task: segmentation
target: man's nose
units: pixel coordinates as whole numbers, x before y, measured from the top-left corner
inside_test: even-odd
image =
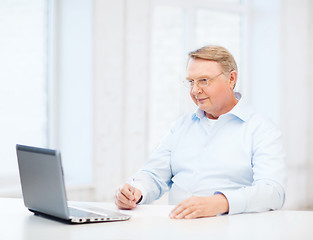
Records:
[[[192,87],[191,90],[192,93],[195,94],[200,93],[202,89],[198,86],[199,85],[195,83]]]

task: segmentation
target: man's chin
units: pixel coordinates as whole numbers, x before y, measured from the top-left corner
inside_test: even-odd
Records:
[[[206,112],[208,111],[208,108],[203,104],[197,104],[197,106],[198,106],[200,110],[202,110]]]

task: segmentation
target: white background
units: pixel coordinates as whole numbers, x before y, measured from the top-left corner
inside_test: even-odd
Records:
[[[236,1],[208,1],[117,0],[113,1],[95,0],[32,1],[23,1],[49,10],[48,19],[39,10],[32,13],[22,12],[9,13],[0,8],[0,61],[1,101],[0,106],[1,152],[7,152],[6,158],[1,155],[0,188],[2,196],[15,196],[17,191],[7,191],[7,186],[16,184],[13,176],[17,173],[14,144],[19,142],[61,149],[67,185],[72,199],[99,200],[111,200],[116,187],[122,183],[142,165],[172,123],[181,114],[194,108],[186,92],[179,84],[184,75],[186,53],[205,43],[206,34],[215,29],[211,27],[204,32],[206,24],[212,24],[214,13],[218,10],[226,14],[238,14],[244,18],[241,27],[244,31],[238,47],[237,38],[211,39],[209,43],[220,41],[233,52],[239,63],[239,90],[248,97],[251,105],[273,119],[282,130],[287,151],[289,183],[285,208],[295,208],[299,209],[312,207],[312,157],[311,98],[309,94],[312,90],[312,48],[313,20],[310,13],[313,9],[312,2],[308,0],[291,1],[251,0],[240,6]],[[24,22],[36,30],[47,31],[48,42],[36,37],[36,32],[28,31],[20,38],[23,29],[18,28],[17,19],[12,16],[21,17],[26,16]],[[21,5],[21,1],[10,1],[0,0],[0,7],[10,2]],[[28,82],[23,76],[22,72],[28,72],[33,81]],[[19,85],[12,86],[10,78],[19,79]],[[202,9],[202,17],[196,17],[197,6]],[[156,21],[166,17],[172,17],[169,22]],[[21,104],[29,104],[30,108],[20,108]],[[169,24],[174,31],[165,32]],[[10,31],[9,38],[1,37]],[[27,116],[37,116],[28,120]],[[28,47],[19,47],[24,43]],[[227,24],[227,16],[223,18]],[[49,91],[41,91],[44,87]]]

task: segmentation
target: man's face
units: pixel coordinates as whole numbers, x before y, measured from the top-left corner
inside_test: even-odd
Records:
[[[198,107],[206,113],[207,117],[217,119],[220,115],[225,113],[229,111],[236,105],[237,101],[233,93],[233,88],[236,82],[237,74],[236,70],[229,73],[225,71],[223,75],[223,70],[219,63],[212,61],[201,59],[196,59],[190,58],[187,68],[187,79],[196,81],[204,78],[209,79],[215,76],[215,78],[209,81],[207,86],[203,87],[199,87],[195,82],[194,86],[190,88],[190,95],[193,100]]]

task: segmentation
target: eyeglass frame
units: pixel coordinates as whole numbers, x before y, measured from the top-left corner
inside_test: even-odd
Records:
[[[193,88],[195,85],[195,84],[199,87],[201,88],[206,87],[208,86],[209,82],[215,78],[216,78],[225,73],[225,71],[224,71],[219,74],[211,78],[207,79],[208,78],[204,78],[197,80],[190,80],[192,81],[188,80],[188,79],[183,80],[184,85],[189,88]],[[206,79],[207,82],[206,85],[202,86],[199,85],[199,81],[204,79],[205,79]],[[193,83],[192,85],[191,81],[193,82]],[[189,83],[189,87],[188,85]]]

